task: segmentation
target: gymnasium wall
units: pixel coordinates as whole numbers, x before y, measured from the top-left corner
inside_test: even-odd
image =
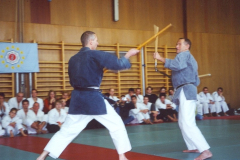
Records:
[[[199,65],[199,74],[212,73],[211,77],[201,78],[201,83],[198,89],[200,92],[203,86],[209,86],[210,93],[214,91],[220,86],[224,88],[224,94],[228,103],[237,108],[240,101],[238,97],[239,85],[239,50],[240,35],[239,20],[240,12],[238,8],[240,4],[239,0],[140,0],[119,0],[119,22],[113,22],[113,0],[68,0],[53,0],[49,2],[46,0],[22,0],[24,8],[24,42],[33,42],[33,40],[38,42],[53,43],[63,41],[66,43],[79,43],[79,38],[82,32],[86,30],[92,30],[96,32],[101,45],[110,45],[118,43],[121,45],[130,45],[137,46],[153,35],[153,24],[157,25],[160,29],[172,22],[173,26],[159,37],[159,46],[167,45],[169,47],[174,47],[178,38],[187,35],[191,39],[193,44],[191,51],[197,60]],[[11,38],[18,42],[18,32],[16,28],[16,0],[0,0],[0,25],[1,29],[0,36],[0,40],[8,40]],[[53,61],[56,57],[50,54],[48,59]],[[186,8],[186,17],[183,17],[183,8]],[[39,54],[40,59],[44,58]],[[187,32],[183,33],[185,28]],[[151,42],[150,46],[154,45]]]

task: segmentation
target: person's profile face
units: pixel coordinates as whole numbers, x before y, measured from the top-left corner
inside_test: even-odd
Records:
[[[9,115],[12,119],[13,118],[15,117],[17,112],[14,110],[10,112]]]
[[[161,96],[160,99],[163,104],[165,101],[165,96]]]
[[[135,104],[136,104],[137,100],[134,96],[132,99],[131,97],[131,101]]]
[[[114,89],[110,89],[109,93],[112,97],[114,94]]]
[[[23,95],[24,94],[21,93],[17,94],[17,100],[18,102],[22,101],[23,97]]]
[[[33,106],[33,111],[37,112],[39,109],[39,104],[37,103],[36,102]]]
[[[144,102],[146,105],[149,101],[150,100],[146,97],[144,97]]]
[[[98,39],[96,35],[95,36],[94,34],[95,38],[90,40],[91,42],[92,50],[96,50],[96,49],[98,45]]]
[[[207,94],[208,93],[208,89],[206,88],[203,90],[204,94]]]
[[[185,51],[189,49],[189,45],[185,43],[185,40],[183,39],[179,39],[176,45],[177,54],[178,53]]]
[[[32,97],[35,98],[37,97],[37,92],[38,91],[34,90],[32,92]]]
[[[50,92],[50,94],[49,95],[51,99],[55,97],[55,93],[54,92]]]
[[[28,102],[24,102],[23,105],[23,107],[25,110],[28,109],[29,103]]]
[[[151,94],[152,93],[152,89],[150,88],[148,88],[147,91],[148,94]]]

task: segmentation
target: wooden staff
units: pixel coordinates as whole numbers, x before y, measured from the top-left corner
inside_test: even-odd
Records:
[[[203,74],[205,75],[200,75],[198,76],[199,78],[209,76],[211,76],[211,74]]]
[[[162,33],[172,26],[172,24],[167,25],[165,28],[164,28],[161,30],[156,34],[146,41],[137,47],[138,51],[140,49],[147,44],[153,40]],[[109,70],[107,69],[105,69],[104,72],[105,73]]]
[[[157,52],[158,46],[158,37],[156,37],[155,42],[155,52]],[[155,25],[154,26],[154,34],[157,34],[159,30],[159,27]],[[157,59],[155,59],[155,70],[157,66]]]

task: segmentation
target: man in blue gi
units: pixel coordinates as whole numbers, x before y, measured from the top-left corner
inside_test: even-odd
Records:
[[[124,57],[119,59],[115,56],[109,53],[101,51],[97,51],[98,41],[97,37],[95,33],[90,31],[86,31],[81,35],[81,40],[83,47],[78,53],[70,58],[68,71],[71,85],[74,89],[72,93],[69,109],[69,113],[64,124],[63,124],[61,128],[51,139],[47,145],[44,149],[43,153],[39,156],[37,160],[43,160],[48,155],[54,158],[58,158],[63,151],[67,146],[86,126],[92,119],[95,119],[104,125],[108,129],[113,141],[119,155],[119,160],[127,160],[124,153],[131,150],[131,145],[124,125],[121,118],[115,111],[111,105],[104,99],[99,89],[102,80],[103,74],[103,69],[105,68],[113,70],[122,70],[129,69],[131,65],[128,59],[132,56],[136,55],[140,50],[133,49],[129,50]]]
[[[179,105],[179,119],[178,123],[182,133],[183,138],[187,146],[188,150],[184,150],[183,152],[191,153],[192,152],[198,152],[202,153],[194,160],[201,160],[206,159],[212,157],[212,153],[209,150],[209,146],[198,127],[196,126],[195,115],[197,95],[197,87],[200,82],[198,75],[198,66],[196,61],[192,55],[189,50],[191,46],[191,41],[188,39],[180,38],[176,45],[177,55],[174,60],[161,57],[158,53],[154,53],[154,58],[164,63],[165,63],[165,68],[168,68],[172,70],[172,82],[173,86],[176,90],[173,98],[173,102]]]

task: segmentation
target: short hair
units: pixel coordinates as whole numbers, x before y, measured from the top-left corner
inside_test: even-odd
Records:
[[[81,42],[84,48],[88,43],[88,41],[93,37],[91,36],[95,35],[95,33],[91,31],[85,31],[81,36]]]
[[[57,100],[56,103],[60,103],[62,106],[62,102],[59,100]]]
[[[64,93],[70,94],[66,91],[62,91],[62,95],[66,94]],[[55,93],[53,90],[49,90],[52,91]]]
[[[18,110],[16,108],[12,108],[10,111],[10,112],[15,111],[17,112]]]
[[[152,90],[154,89],[150,86],[149,85],[146,89],[148,90],[150,88]]]
[[[162,87],[161,86],[160,91],[163,89],[165,89],[166,91],[166,87]]]
[[[186,38],[180,38],[178,39],[183,39],[185,44],[188,44],[189,46],[189,51],[191,47],[191,43],[190,39]]]
[[[39,106],[41,105],[37,102],[34,102],[32,108],[34,105],[34,104],[38,104]]]
[[[133,93],[134,91],[134,89],[133,88],[129,88],[128,92],[132,91]]]
[[[164,96],[166,99],[166,94],[164,93],[160,93],[159,96],[160,97]]]
[[[33,91],[37,91],[35,92],[38,93],[37,89],[32,89],[32,93]]]
[[[216,90],[220,90],[220,88],[223,92],[223,88],[221,87],[220,87]]]
[[[203,87],[203,90],[208,89],[208,87]]]
[[[3,96],[1,97],[5,98],[5,94],[2,92],[1,91],[0,96]]]
[[[24,96],[24,93],[23,92],[19,92],[15,95],[18,96],[19,94],[23,94]]]
[[[173,87],[172,89],[171,87],[168,91],[169,95],[170,93],[171,90],[174,91]]]
[[[125,95],[120,96],[123,97],[125,97]]]
[[[132,100],[132,98],[136,98],[137,99],[136,95],[132,95],[131,98]]]
[[[22,105],[25,101],[26,102],[29,104],[29,101],[26,99],[25,98],[22,102]]]

